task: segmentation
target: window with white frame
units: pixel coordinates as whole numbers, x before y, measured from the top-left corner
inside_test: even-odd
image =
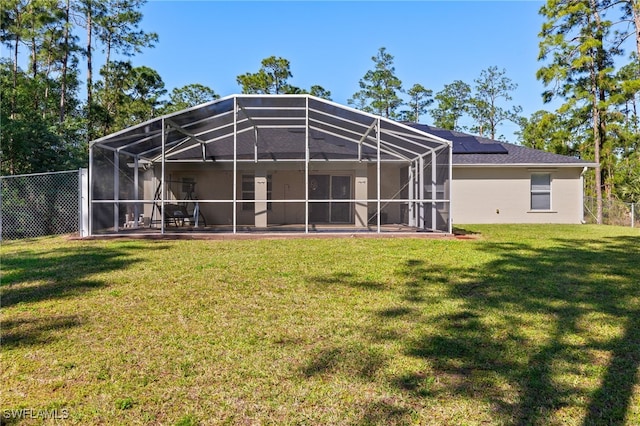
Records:
[[[255,178],[253,174],[243,174],[241,187],[242,191],[242,200],[255,200]],[[267,200],[272,200],[272,176],[268,174],[267,179]],[[255,207],[253,202],[242,202],[242,210],[248,210],[253,211]],[[272,203],[267,203],[267,210],[272,210]]]
[[[539,211],[544,210],[551,210],[551,173],[535,173],[531,175],[531,210],[535,210]]]

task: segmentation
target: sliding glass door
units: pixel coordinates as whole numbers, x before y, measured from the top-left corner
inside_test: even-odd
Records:
[[[309,200],[326,200],[329,202],[316,202],[310,203],[309,210],[309,219],[310,223],[348,223],[352,222],[352,212],[351,203],[347,201],[343,202],[333,200],[349,200],[351,197],[351,176],[311,175],[309,178]]]

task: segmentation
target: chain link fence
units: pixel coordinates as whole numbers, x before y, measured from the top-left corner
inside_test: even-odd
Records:
[[[603,224],[610,225],[633,227],[640,227],[640,203],[625,203],[618,200],[609,200],[603,199]],[[597,213],[596,197],[585,197],[584,210],[584,218],[587,223],[597,223],[596,217]]]
[[[0,177],[1,189],[1,219],[0,226],[2,239],[17,239],[79,232],[80,208],[80,169],[75,171],[9,176]]]

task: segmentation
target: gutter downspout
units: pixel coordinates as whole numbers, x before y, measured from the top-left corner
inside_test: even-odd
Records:
[[[584,185],[584,175],[588,169],[589,168],[585,166],[580,174],[581,193],[580,200],[580,222],[581,224],[585,224],[586,222],[584,218],[584,190],[585,192]]]
[[[449,201],[449,208],[448,233],[453,235],[453,225],[454,221],[453,214],[452,202],[453,198],[452,199],[453,176],[453,141],[450,141],[448,149],[449,159],[448,171],[449,175],[448,184],[448,192],[447,196]]]

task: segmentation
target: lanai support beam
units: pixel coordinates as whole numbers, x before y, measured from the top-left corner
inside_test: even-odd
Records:
[[[89,150],[89,174],[88,178],[89,192],[89,235],[93,235],[93,215],[94,209],[93,198],[93,180],[94,168],[93,163],[94,157],[93,152],[94,148],[91,144]],[[1,221],[1,214],[0,219]]]
[[[411,227],[415,227],[415,201],[414,203],[415,195],[415,171],[414,173],[415,165],[415,161],[413,161],[409,164],[408,171],[408,225]]]
[[[309,234],[309,164],[310,160],[309,139],[309,100],[307,96],[305,103],[305,234]]]
[[[195,141],[201,144],[204,144],[205,142],[201,140],[198,136],[189,131],[185,130],[180,126],[174,122],[168,119],[167,118],[166,123],[168,123],[167,130],[171,128],[186,136]]]
[[[193,141],[200,144],[203,163],[206,161],[206,142],[205,142],[198,138],[198,136],[192,133],[185,130],[174,122],[170,120],[166,120],[170,127],[189,138],[178,144],[173,146],[171,149],[177,149],[179,146],[188,141]]]
[[[377,121],[376,131],[377,149],[377,233],[381,233],[381,136],[381,121],[378,116]]]
[[[135,201],[139,201],[139,160],[137,155],[134,159],[134,197]],[[139,204],[136,202],[134,205],[134,217],[133,219],[135,228],[138,228],[139,224]]]
[[[437,219],[437,204],[435,201],[437,198],[437,155],[435,151],[432,151],[431,154],[432,161],[431,174],[431,192],[432,196],[431,209],[431,229],[434,230],[436,229]]]
[[[116,149],[113,153],[114,174],[113,179],[113,190],[114,210],[113,214],[114,226],[114,231],[119,233],[119,155]]]
[[[233,234],[237,234],[237,126],[238,106],[237,97],[234,97],[233,100],[234,115],[233,116],[233,204],[232,211],[233,217],[232,224],[233,230]]]
[[[376,126],[378,120],[374,120],[372,123],[360,139],[358,143],[358,161],[362,161],[362,145],[363,143],[367,138],[371,132]]]
[[[453,145],[451,142],[448,147],[448,172],[447,191],[446,195],[448,200],[448,233],[452,234],[453,223],[452,212],[452,204],[451,206],[452,200],[451,194],[452,184],[452,178],[453,174],[452,171],[453,149]]]
[[[165,165],[166,161],[166,127],[165,120],[166,119],[162,118],[161,123],[162,130],[161,137],[161,200],[161,207],[160,211],[161,219],[161,234],[165,234],[165,181],[166,169]]]
[[[237,103],[238,106],[243,113],[244,113],[247,120],[250,123],[254,130],[254,162],[257,163],[258,161],[258,127],[248,113],[244,106],[239,103]],[[236,131],[235,124],[234,127],[234,135]],[[234,98],[234,102],[237,102],[237,98]]]
[[[422,229],[426,228],[425,214],[424,191],[424,178],[425,170],[424,157],[420,155],[419,159],[418,176],[418,197],[419,201],[418,208],[418,226]]]

